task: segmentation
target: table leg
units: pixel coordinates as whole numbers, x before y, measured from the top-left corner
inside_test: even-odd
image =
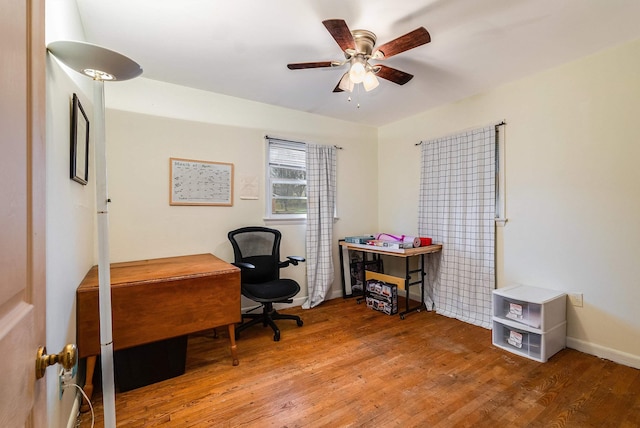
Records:
[[[83,388],[84,391],[89,400],[91,400],[93,392],[94,387],[93,382],[93,378],[97,356],[88,356],[86,360],[86,371],[85,384]],[[91,409],[89,403],[83,395],[83,398],[80,410],[82,412],[86,412]]]
[[[230,346],[231,354],[233,362],[232,365],[235,366],[239,365],[239,362],[237,352],[237,348],[235,338],[235,324],[229,324],[228,326],[230,341]]]
[[[410,270],[409,257],[405,257],[405,269],[406,275],[405,279],[406,301],[406,310],[400,313],[400,318],[403,319],[405,315],[411,312],[419,312],[423,309],[427,310],[424,300],[425,279],[424,262],[424,255],[421,255],[422,260],[418,269],[414,270]],[[413,285],[420,285],[421,301],[419,305],[411,309],[409,303],[410,295],[410,287]],[[411,282],[411,274],[419,274],[419,278],[415,281]]]

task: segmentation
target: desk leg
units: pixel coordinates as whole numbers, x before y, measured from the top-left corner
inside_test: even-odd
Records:
[[[356,299],[356,303],[359,304],[363,301],[367,302],[366,301],[366,292],[367,294],[366,285],[366,271],[367,253],[364,251],[361,252],[362,256],[362,263],[361,267],[360,274],[362,278],[362,296]]]
[[[97,356],[89,356],[86,360],[86,373],[85,384],[83,389],[87,397],[88,397],[91,401],[94,387],[93,384],[93,378]],[[87,412],[90,408],[89,402],[83,397],[81,408],[81,412]]]
[[[427,284],[425,280],[426,275],[425,266],[425,255],[421,253],[420,258],[420,270],[419,275],[420,273],[421,289],[421,303],[422,301],[425,309],[426,310],[427,310],[425,301],[425,288]]]
[[[421,254],[420,267],[415,270],[410,270],[409,256],[405,258],[405,269],[406,275],[405,279],[406,301],[406,310],[400,313],[400,318],[403,319],[405,315],[411,312],[419,312],[423,309],[427,309],[424,302],[425,280],[424,254]],[[421,301],[419,305],[411,309],[409,303],[410,295],[410,287],[413,285],[419,285],[421,289]],[[419,279],[412,282],[411,277],[412,274],[419,274]]]
[[[405,299],[406,306],[406,311],[402,314],[400,316],[401,319],[404,319],[403,315],[411,312],[409,304],[410,302],[411,275],[410,268],[409,257],[405,257],[405,280],[406,300]]]
[[[230,346],[231,354],[233,362],[232,365],[235,366],[239,365],[239,362],[237,352],[237,348],[235,338],[235,324],[229,324],[228,326],[230,341]]]

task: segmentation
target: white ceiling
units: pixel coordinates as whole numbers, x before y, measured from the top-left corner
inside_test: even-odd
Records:
[[[504,83],[640,37],[640,0],[226,0],[77,0],[87,41],[120,52],[138,62],[144,70],[143,77],[374,126],[380,126],[481,92]],[[387,59],[384,64],[415,75],[404,87],[381,79],[380,86],[371,92],[354,91],[351,102],[347,102],[348,94],[331,92],[346,68],[288,70],[286,63],[338,60],[344,59],[343,53],[321,22],[327,19],[344,19],[351,30],[366,29],[376,34],[380,45],[422,26],[430,32],[432,42]]]

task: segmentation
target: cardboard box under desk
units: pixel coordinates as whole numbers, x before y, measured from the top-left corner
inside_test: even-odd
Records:
[[[398,277],[382,273],[367,270],[365,273],[365,280],[377,280],[385,283],[392,284],[396,285],[398,290],[405,290],[405,279]]]

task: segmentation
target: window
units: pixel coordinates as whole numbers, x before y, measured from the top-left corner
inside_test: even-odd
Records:
[[[289,219],[306,218],[307,209],[306,180],[306,148],[304,143],[285,141],[273,139],[267,139],[267,191],[266,206],[267,218],[276,219]]]

